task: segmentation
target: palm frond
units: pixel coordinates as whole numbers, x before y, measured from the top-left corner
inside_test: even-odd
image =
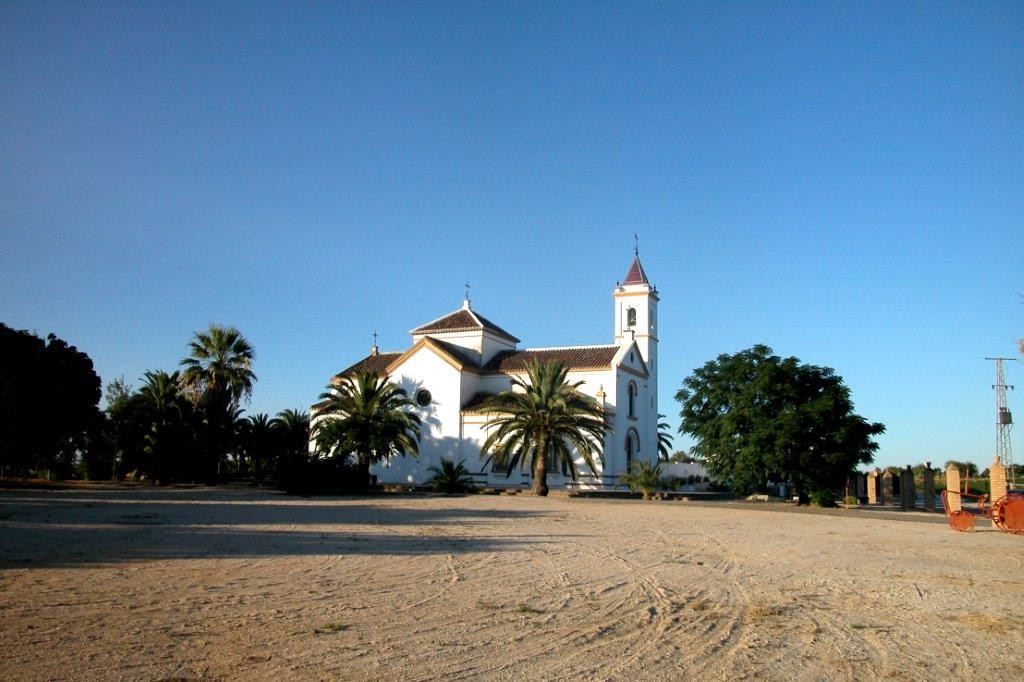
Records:
[[[541,363],[533,361],[527,365],[527,379],[512,378],[512,389],[487,398],[481,404],[480,409],[489,415],[487,423],[488,434],[481,448],[481,457],[511,472],[517,464],[525,470],[528,464],[538,477],[550,462],[559,465],[575,480],[577,475],[576,456],[593,472],[597,473],[599,460],[603,466],[603,442],[610,425],[608,413],[601,404],[578,391],[583,382],[567,382],[567,366],[558,362]],[[535,490],[546,490],[546,481],[535,481]]]

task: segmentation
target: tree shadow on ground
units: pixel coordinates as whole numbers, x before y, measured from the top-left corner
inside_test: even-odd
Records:
[[[437,498],[437,504],[398,507],[379,504],[381,498],[298,499],[257,492],[152,490],[148,491],[19,491],[0,493],[0,570],[35,566],[66,567],[113,564],[139,560],[230,558],[319,555],[412,555],[495,551],[520,548],[536,541],[527,536],[510,537],[491,532],[469,537],[458,532],[460,528],[549,515],[538,511],[448,507],[446,498]]]

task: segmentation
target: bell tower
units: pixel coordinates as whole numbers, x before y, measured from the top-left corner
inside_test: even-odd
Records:
[[[648,371],[647,378],[623,376],[619,388],[622,396],[628,396],[628,402],[621,403],[629,409],[620,410],[622,417],[617,416],[617,429],[624,429],[627,440],[623,442],[626,462],[637,456],[652,462],[657,457],[658,393],[658,317],[657,310],[659,299],[657,289],[650,284],[639,258],[638,249],[634,249],[634,257],[624,280],[615,287],[613,294],[615,328],[614,343],[622,348],[630,346],[635,342]],[[630,440],[629,431],[636,432],[636,441]]]
[[[624,280],[616,286],[613,292],[615,326],[614,340],[617,345],[628,344],[635,340],[652,376],[656,377],[657,349],[657,307],[659,300],[658,292],[649,282],[641,263],[637,251]]]

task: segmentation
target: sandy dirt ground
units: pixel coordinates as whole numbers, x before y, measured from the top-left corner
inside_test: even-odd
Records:
[[[257,490],[133,489],[88,486],[69,490],[0,490],[0,679],[533,679],[715,679],[757,677],[781,679],[1024,679],[1024,538],[1001,534],[984,521],[972,535],[955,534],[944,523],[860,512],[813,514],[672,502],[495,496],[442,497],[400,496],[295,499]]]

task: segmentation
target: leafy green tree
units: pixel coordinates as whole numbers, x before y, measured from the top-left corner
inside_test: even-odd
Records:
[[[116,479],[144,466],[147,459],[145,451],[145,437],[149,429],[148,411],[140,393],[135,391],[131,385],[122,377],[108,384],[106,391],[107,436],[110,448],[113,452],[112,477]]]
[[[432,466],[427,469],[435,474],[429,481],[434,490],[449,493],[459,493],[473,490],[475,486],[470,472],[464,465],[464,459],[456,465],[453,460],[445,458],[441,460],[441,467]]]
[[[973,462],[953,460],[947,460],[943,466],[943,471],[951,464],[955,465],[963,476],[977,477],[979,474],[978,466]]]
[[[674,439],[671,433],[671,427],[669,423],[664,420],[667,415],[659,414],[658,431],[658,454],[660,460],[665,461],[669,459],[672,449]]]
[[[559,465],[576,481],[577,473],[574,455],[579,455],[595,475],[597,470],[595,457],[603,463],[602,445],[609,426],[608,416],[602,405],[577,390],[583,382],[570,383],[566,381],[568,371],[564,364],[557,362],[540,363],[532,360],[527,367],[527,380],[512,379],[513,388],[486,399],[480,409],[492,414],[486,425],[493,430],[482,445],[481,456],[490,459],[510,473],[518,465],[524,470],[529,463],[533,476],[532,493],[541,496],[548,495],[547,474],[549,463]]]
[[[179,374],[160,371],[146,371],[138,390],[134,390],[122,377],[107,386],[105,418],[106,446],[111,454],[112,466],[109,475],[118,478],[134,472],[136,476],[164,484],[176,480],[200,480],[204,477],[198,439],[202,429],[201,419],[192,404],[181,391]]]
[[[368,372],[357,372],[353,375],[344,377],[336,385],[328,385],[328,390],[320,395],[321,402],[318,407],[318,418],[314,431],[318,451],[328,456],[344,461],[354,454],[360,479],[359,483],[365,490],[369,485],[369,469],[371,464],[397,456],[418,455],[421,420],[413,411],[415,405],[401,388],[389,382],[386,376]]]
[[[618,478],[618,485],[628,487],[632,493],[640,493],[644,499],[650,500],[657,489],[668,487],[668,482],[661,477],[660,463],[643,460],[639,460],[631,463],[629,471]]]
[[[87,445],[82,451],[77,470],[78,475],[84,480],[109,480],[113,478],[116,458],[112,435],[112,425],[106,414],[102,411],[98,411],[95,419],[88,432]]]
[[[0,475],[40,473],[46,470],[61,478],[68,478],[73,474],[76,461],[89,444],[89,435],[99,419],[99,403],[101,396],[101,382],[88,355],[50,333],[45,340],[27,331],[13,329],[0,322]]]
[[[250,397],[256,377],[252,369],[252,363],[255,355],[252,347],[236,328],[211,324],[206,332],[197,332],[189,345],[190,353],[179,363],[185,368],[180,375],[181,387],[204,416],[207,479],[216,483],[219,464],[231,446],[236,411],[242,398]]]
[[[868,422],[854,412],[850,391],[830,368],[802,364],[794,357],[780,358],[762,344],[732,355],[723,354],[694,371],[675,396],[681,407],[681,432],[694,436],[698,441],[694,449],[713,477],[729,481],[737,492],[761,488],[769,480],[790,480],[803,503],[811,493],[839,492],[848,474],[859,465],[871,462],[878,446],[872,437],[885,432],[882,424]]]

